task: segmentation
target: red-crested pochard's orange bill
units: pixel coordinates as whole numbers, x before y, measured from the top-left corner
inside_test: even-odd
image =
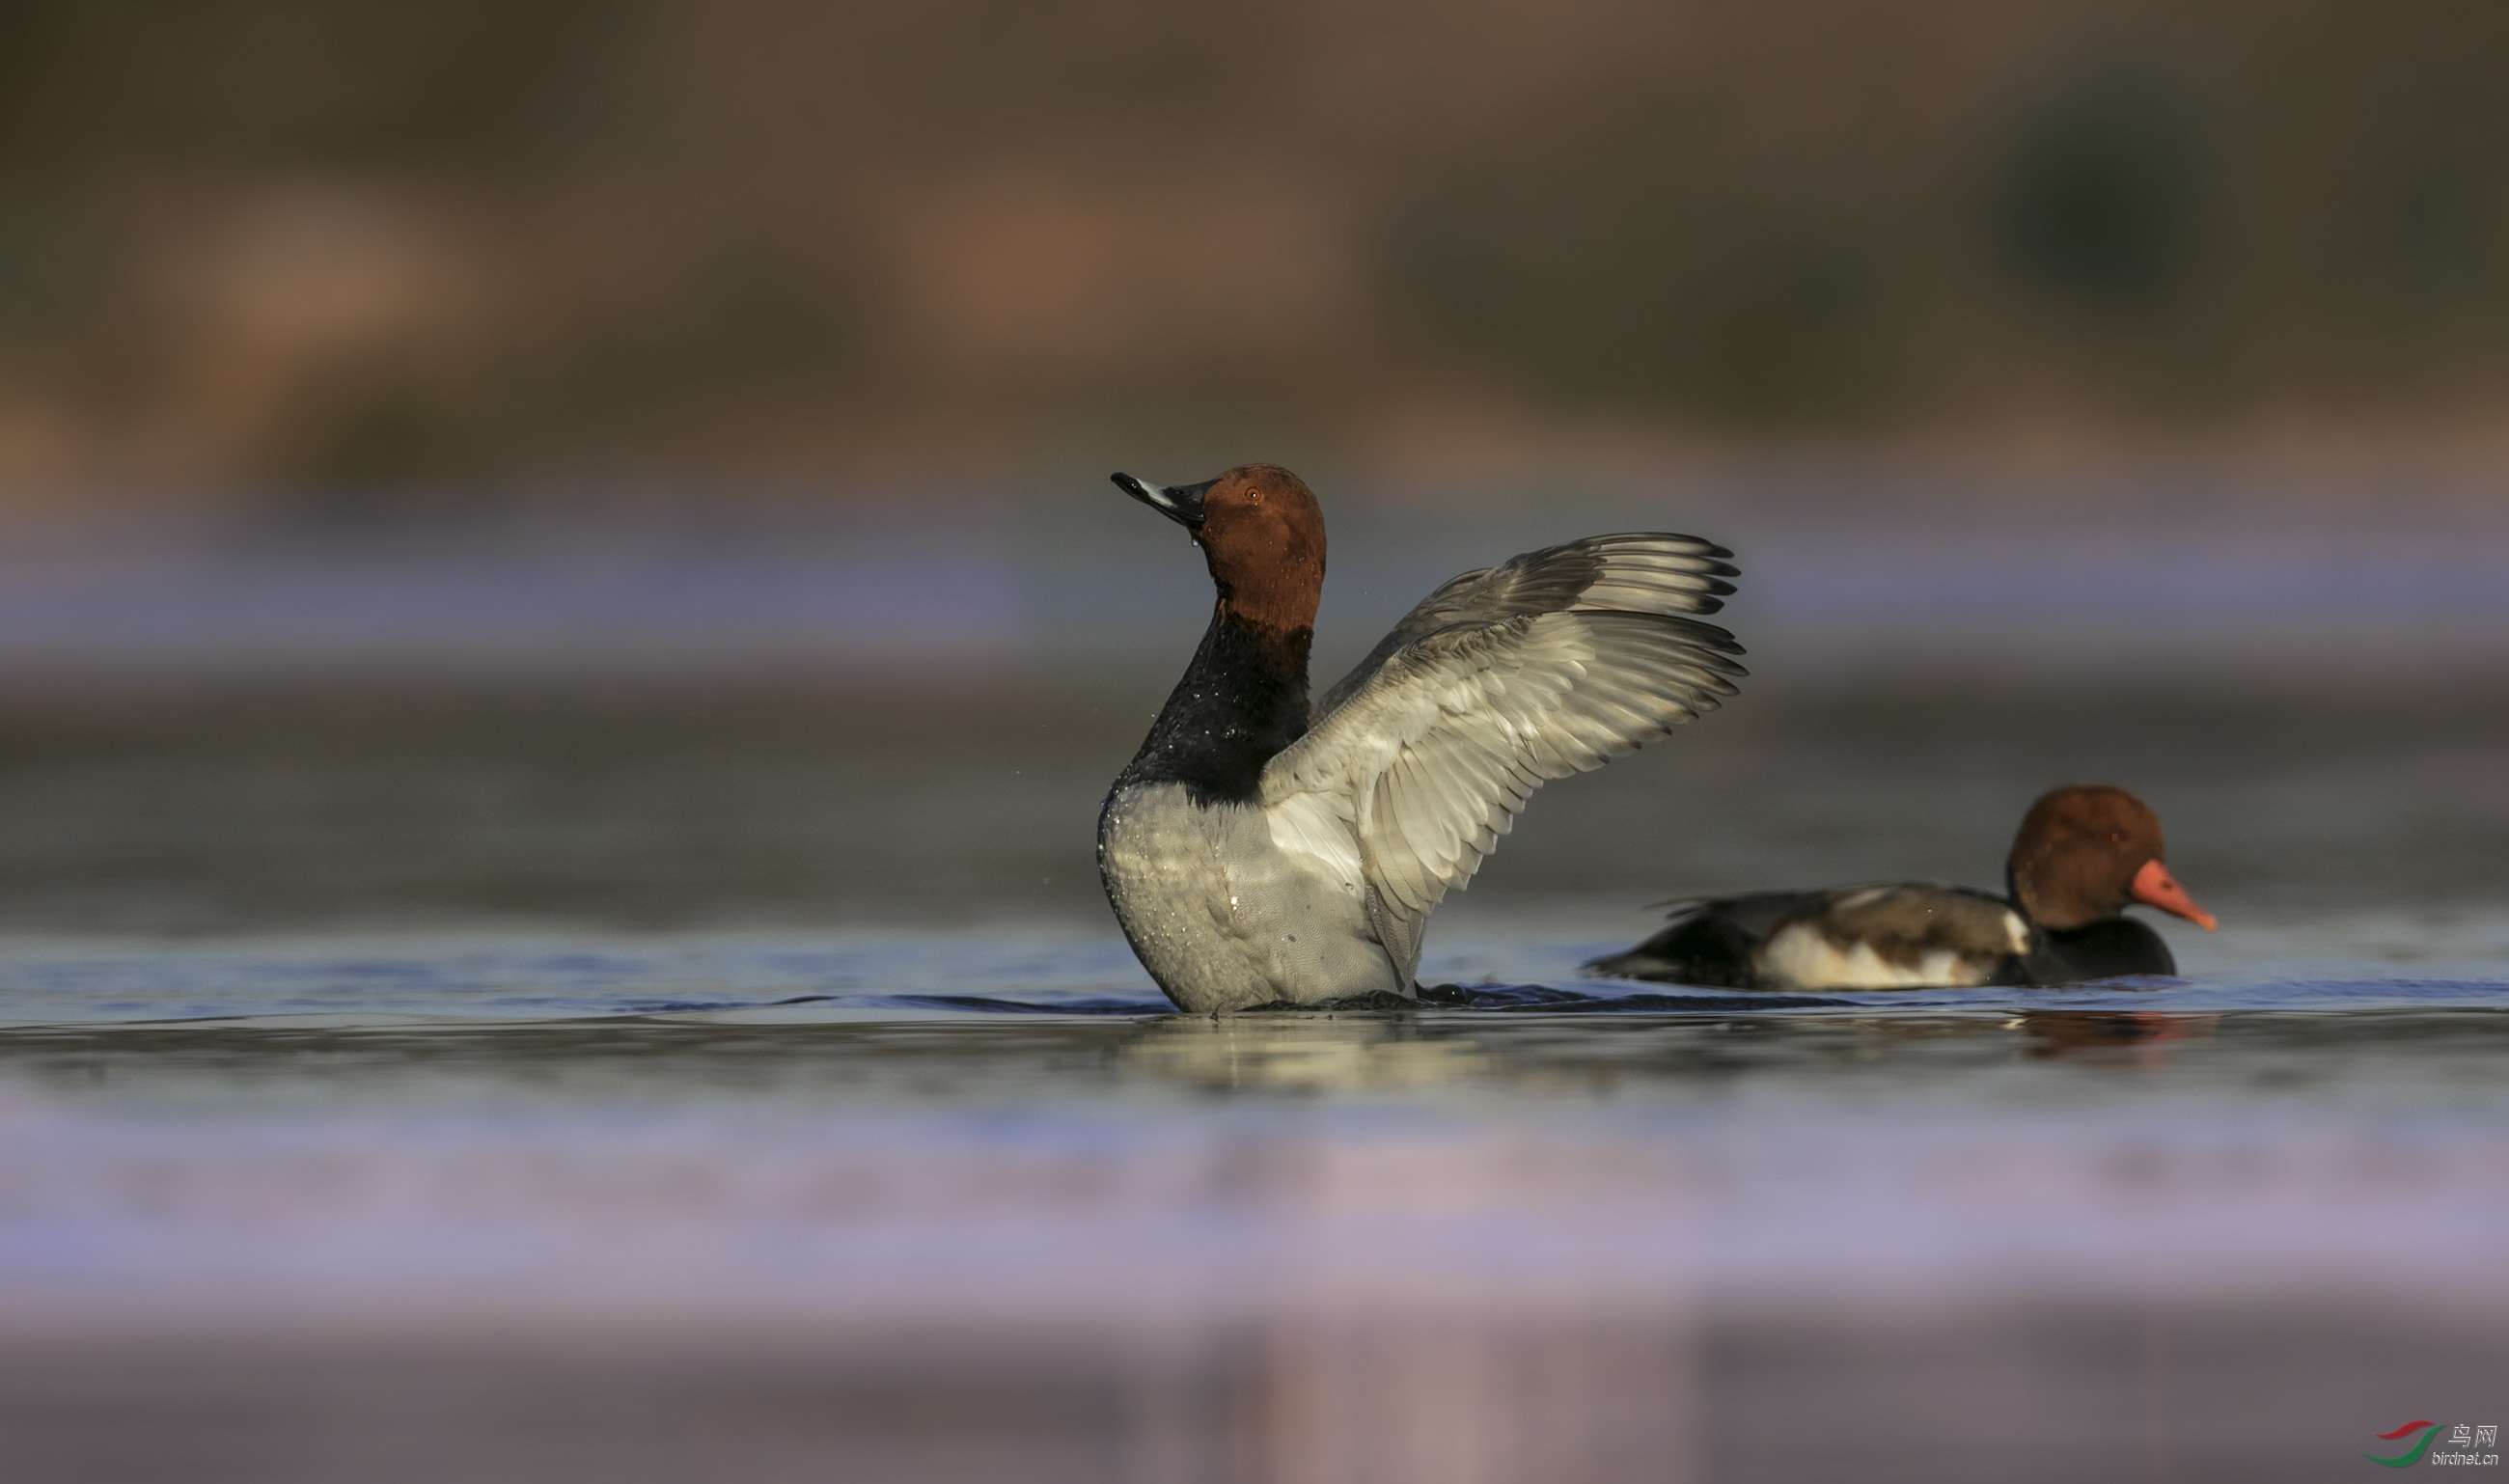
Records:
[[[2132,900],[2154,907],[2196,923],[2209,932],[2216,930],[2217,920],[2213,914],[2197,906],[2175,879],[2161,861],[2156,858],[2147,862],[2138,872],[2129,890]]]

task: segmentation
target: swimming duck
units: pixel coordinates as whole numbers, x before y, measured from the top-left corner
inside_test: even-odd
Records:
[[[1624,953],[1591,961],[1585,971],[1602,976],[1746,988],[1852,989],[2053,984],[2124,976],[2174,974],[2176,964],[2166,945],[2149,925],[2120,915],[2131,903],[2150,905],[2213,930],[2217,920],[2190,898],[2165,866],[2162,831],[2153,811],[2122,788],[2075,786],[2041,796],[2024,818],[2007,860],[2005,896],[1928,882],[1713,897],[1678,904],[1667,928]]]
[[[1418,994],[1414,978],[1427,918],[1448,890],[1463,887],[1542,782],[1601,766],[1720,704],[1743,673],[1730,633],[1685,615],[1714,613],[1733,590],[1728,550],[1688,535],[1639,534],[1586,538],[1456,576],[1432,592],[1348,675],[1309,706],[1308,655],[1326,567],[1325,520],[1309,487],[1286,467],[1253,463],[1197,484],[1162,487],[1119,472],[1118,488],[1194,534],[1217,591],[1216,607],[1197,652],[1102,808],[1098,845],[1103,886],[1136,955],[1176,1005],[1195,1014]]]

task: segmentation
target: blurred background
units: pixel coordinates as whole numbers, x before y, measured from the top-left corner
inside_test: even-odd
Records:
[[[1028,6],[754,3],[215,0],[185,6],[25,0],[0,19],[0,485],[26,509],[151,500],[314,507],[803,484],[837,499],[881,483],[1102,476],[1106,455],[1196,465],[1255,451],[1390,476],[1439,476],[1770,447],[1955,447],[2078,457],[2117,439],[2303,455],[2495,456],[2509,362],[2509,104],[2491,76],[2509,20],[2484,4],[1838,4],[1170,7],[1092,0]]]
[[[1841,868],[1990,879],[2019,807],[2061,777],[2115,776],[2260,835],[2411,821],[2383,844],[2311,836],[2375,896],[2481,893],[2468,863],[2509,832],[2494,745],[2509,648],[2509,96],[2493,80],[2509,19],[2486,5],[1896,5],[1205,6],[220,0],[183,6],[30,0],[0,12],[0,922],[154,932],[402,921],[795,922],[1037,913],[1104,929],[1086,851],[1093,804],[1190,649],[1209,599],[1191,552],[1105,485],[1110,469],[1187,480],[1253,458],[1291,463],[1324,493],[1335,542],[1317,668],[1329,680],[1436,581],[1524,548],[1604,529],[1696,530],[1738,548],[1750,692],[1679,748],[1557,791],[1486,880],[1556,898],[1765,884],[1772,837],[1827,840]],[[2273,885],[2297,840],[2215,870],[2315,911],[2333,884]],[[2313,809],[2334,757],[2395,808]],[[1877,790],[1869,726],[1905,742]]]

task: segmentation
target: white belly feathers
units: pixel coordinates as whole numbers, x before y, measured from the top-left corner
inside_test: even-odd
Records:
[[[1312,848],[1283,849],[1263,809],[1250,805],[1197,805],[1184,786],[1160,782],[1120,790],[1108,802],[1101,827],[1100,862],[1110,902],[1139,957],[1182,1009],[1198,1013],[1225,1012],[1277,1001],[1309,1003],[1383,992],[1409,994],[1408,974],[1397,972],[1368,921],[1358,880],[1356,844],[1347,846],[1348,867]]]

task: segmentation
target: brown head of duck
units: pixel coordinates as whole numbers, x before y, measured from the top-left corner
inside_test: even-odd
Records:
[[[2023,820],[2007,861],[2007,891],[2026,915],[2046,928],[2063,931],[2118,915],[2131,904],[2149,905],[2213,930],[2217,919],[2191,899],[2165,866],[2165,844],[2157,816],[2131,793],[2113,787],[2072,786],[2053,790],[2037,800]]]
[[[1324,520],[1315,495],[1297,475],[1275,464],[1243,464],[1201,484],[1161,487],[1120,472],[1111,478],[1126,493],[1186,527],[1203,552],[1217,589],[1220,612],[1284,660],[1293,656],[1301,669],[1311,639],[1325,574],[1327,545]]]

